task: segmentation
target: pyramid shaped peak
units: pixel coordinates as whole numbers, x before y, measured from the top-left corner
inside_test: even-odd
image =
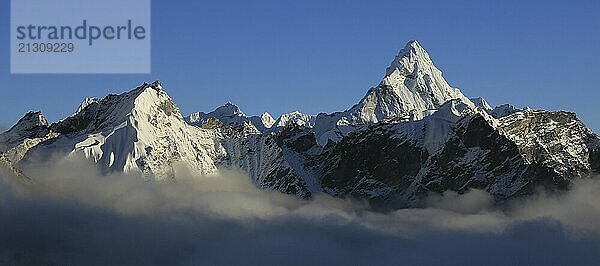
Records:
[[[413,39],[413,40],[408,41],[406,45],[405,44],[405,48],[409,48],[407,47],[414,48],[422,48],[420,44],[417,40]]]
[[[470,98],[471,102],[473,102],[477,108],[478,107],[482,108],[485,110],[491,110],[493,109],[489,103],[482,97],[476,97],[474,98]]]
[[[426,50],[421,46],[419,42],[415,40],[410,40],[400,51],[396,56],[390,65],[386,70],[386,76],[388,76],[394,72],[395,70],[399,70],[403,72],[408,72],[412,73],[416,64],[425,68],[435,68],[435,67]]]
[[[409,119],[421,119],[425,116],[430,115],[432,110],[438,109],[445,103],[453,99],[460,99],[463,103],[474,104],[456,88],[451,87],[443,76],[441,71],[434,64],[428,54],[418,41],[412,39],[400,50],[387,69],[382,81],[377,87],[370,89],[360,102],[347,111],[351,113],[349,120],[354,123],[367,123],[384,121],[391,117],[412,117]]]
[[[245,116],[245,115],[239,107],[230,101],[228,101],[223,105],[217,108],[212,112],[211,113],[216,115],[220,115],[229,116],[236,115]]]
[[[410,40],[399,53],[398,56],[401,57],[409,56],[412,54],[423,54],[427,56],[428,57],[427,51],[425,50],[417,40]]]

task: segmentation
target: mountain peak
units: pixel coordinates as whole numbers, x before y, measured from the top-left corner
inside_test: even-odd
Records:
[[[266,128],[271,128],[276,121],[271,115],[270,113],[266,112],[264,112],[261,116],[261,121]]]
[[[288,125],[293,124],[301,126],[311,127],[313,126],[315,122],[316,116],[310,115],[305,114],[298,111],[292,111],[294,112],[284,114],[283,113],[275,123],[276,127],[284,127]]]
[[[40,112],[36,112],[30,111],[23,116],[16,124],[7,131],[0,134],[0,151],[3,151],[13,147],[16,144],[26,139],[31,139],[41,137],[46,135],[49,131],[49,126],[47,121],[44,115]]]
[[[485,99],[481,97],[478,97],[474,98],[470,98],[470,100],[474,103],[476,107],[478,107],[482,108],[487,111],[491,111],[493,109]]]
[[[153,119],[159,116],[163,113],[167,116],[173,116],[180,120],[184,120],[181,115],[179,109],[172,99],[163,89],[160,81],[155,81],[150,84],[145,82],[131,91],[124,92],[120,94],[110,94],[101,99],[86,99],[75,114],[65,119],[55,123],[51,126],[54,131],[64,134],[71,134],[85,132],[96,132],[102,129],[117,127],[130,120],[144,120]]]
[[[229,101],[228,102],[221,106],[215,109],[213,112],[209,113],[215,116],[222,117],[244,116],[246,116],[240,108],[236,105]]]
[[[45,117],[41,112],[37,111],[29,111],[7,132],[22,131],[30,131],[34,129],[41,128],[48,128],[48,123]]]
[[[117,103],[123,106],[122,110],[128,110],[134,112],[149,113],[154,111],[155,107],[169,115],[174,114],[180,117],[179,109],[175,104],[172,98],[167,94],[159,80],[156,80],[150,84],[145,82],[134,90],[123,93],[115,97],[107,97],[101,101],[105,103],[108,101]]]
[[[236,105],[230,101],[212,111],[208,113],[200,112],[193,113],[185,118],[186,122],[192,125],[202,127],[203,125],[211,120],[216,120],[225,125],[237,127],[246,123],[250,123],[260,132],[264,132],[275,124],[275,119],[267,112],[262,113],[260,116],[248,116]]]
[[[95,103],[98,103],[100,100],[96,98],[91,97],[86,97],[82,102],[75,113],[75,115],[81,112],[86,108],[91,105]]]
[[[378,86],[369,90],[360,102],[349,110],[351,114],[350,121],[362,123],[367,122],[379,122],[391,117],[395,117],[415,119],[420,119],[429,114],[448,101],[454,99],[460,99],[467,104],[471,102],[459,90],[449,85],[442,75],[441,71],[436,67],[426,51],[417,41],[411,40],[400,51],[386,70],[386,75]]]
[[[24,123],[37,126],[48,126],[48,123],[45,117],[42,112],[38,111],[30,111],[24,115],[24,117],[19,120],[17,124],[22,124]]]
[[[151,85],[150,83],[150,87],[151,87],[156,90],[159,91],[163,89],[162,84],[159,80],[155,80]]]
[[[244,112],[236,105],[230,101],[229,101],[224,104],[218,107],[214,110],[207,113],[203,112],[199,112],[193,113],[186,117],[186,121],[192,125],[201,126],[210,119],[216,119],[224,124],[231,125],[238,125],[242,123],[248,119]]]
[[[413,39],[413,40],[408,41],[403,50],[418,49],[423,49],[418,41]]]
[[[397,70],[403,73],[413,73],[418,67],[427,68],[435,67],[426,50],[421,46],[419,42],[415,40],[411,40],[402,48],[388,68],[386,70],[386,77],[389,76]]]
[[[133,90],[131,92],[136,93],[134,92],[140,93],[140,94],[148,89],[152,89],[158,92],[162,91],[163,89],[162,83],[158,80],[156,80],[151,83],[145,82],[144,82]]]

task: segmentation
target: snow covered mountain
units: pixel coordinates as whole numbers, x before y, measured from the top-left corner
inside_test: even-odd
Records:
[[[278,127],[284,127],[292,124],[302,126],[313,127],[315,123],[315,116],[311,115],[304,114],[300,112],[296,111],[293,112],[281,115],[279,119],[274,123]]]
[[[428,54],[417,41],[410,41],[400,52],[386,70],[385,76],[378,86],[370,90],[360,102],[348,111],[352,122],[359,123],[376,123],[392,117],[416,120],[428,115],[430,110],[435,110],[451,99],[459,99],[468,104],[472,105],[469,99],[462,94],[459,90],[450,86],[444,78],[441,71],[436,67]]]
[[[384,208],[417,207],[427,195],[451,190],[461,192],[474,188],[486,190],[499,201],[531,194],[538,187],[554,190],[568,188],[572,180],[585,177],[592,172],[600,172],[600,138],[583,124],[573,113],[523,109],[504,104],[493,109],[483,98],[467,98],[457,89],[450,86],[425,50],[415,41],[410,41],[400,52],[388,67],[380,84],[370,89],[360,101],[347,110],[330,114],[309,115],[298,112],[283,114],[276,121],[268,112],[258,116],[248,116],[236,105],[228,103],[209,113],[199,112],[184,117],[158,81],[151,84],[145,83],[131,91],[98,99],[86,98],[72,116],[49,125],[40,112],[28,112],[15,126],[0,135],[0,162],[4,168],[14,169],[31,161],[46,160],[57,155],[84,158],[95,163],[104,171],[136,173],[145,178],[158,180],[175,177],[179,165],[184,165],[201,175],[211,175],[224,168],[238,168],[248,172],[256,186],[308,198],[319,193],[364,199]]]
[[[213,111],[208,113],[200,112],[193,113],[185,118],[188,123],[200,127],[211,119],[216,119],[225,124],[233,126],[240,125],[245,122],[250,122],[258,129],[262,132],[264,132],[275,124],[275,120],[267,111],[260,116],[253,116],[249,117],[244,114],[239,107],[230,102],[229,102],[224,105],[219,107]]]
[[[52,138],[43,142],[27,151],[31,155],[35,154],[36,158],[48,158],[56,153],[60,153],[87,158],[96,163],[105,171],[137,172],[148,178],[164,179],[173,177],[175,163],[183,163],[202,174],[210,174],[216,171],[213,159],[221,152],[215,142],[215,132],[190,125],[185,122],[178,108],[162,88],[158,81],[151,84],[145,83],[133,90],[119,95],[109,95],[101,100],[91,102],[70,117],[50,125],[50,134],[55,134]]]
[[[463,103],[474,107],[473,103],[457,89],[450,86],[443,76],[441,71],[435,66],[429,55],[418,42],[413,40],[408,43],[398,54],[386,70],[383,79],[377,87],[371,88],[358,104],[343,112],[317,116],[315,123],[315,131],[317,135],[318,142],[323,145],[330,141],[337,142],[354,129],[356,125],[371,124],[390,120],[399,121],[410,121],[419,120],[433,113],[442,105],[452,99],[460,99]]]
[[[485,99],[481,97],[476,97],[478,98],[471,98],[470,100],[474,103],[476,107],[479,107],[483,109],[484,110],[488,111],[488,112],[494,109],[490,105]]]
[[[48,123],[46,119],[41,112],[28,112],[25,116],[18,121],[14,126],[4,133],[0,134],[0,151],[4,152],[17,146],[27,139],[33,139],[43,137],[49,133],[49,127]]]

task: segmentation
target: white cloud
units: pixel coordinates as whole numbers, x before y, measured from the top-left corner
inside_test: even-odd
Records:
[[[242,262],[250,256],[255,259],[244,262],[268,262],[269,257],[319,262],[370,262],[363,253],[380,254],[373,262],[384,262],[399,256],[408,261],[436,263],[435,257],[417,260],[428,252],[459,252],[453,245],[467,245],[471,251],[463,251],[472,257],[474,250],[486,255],[485,247],[498,246],[528,234],[532,235],[530,239],[520,240],[522,245],[551,236],[557,242],[541,243],[537,247],[523,246],[521,250],[553,245],[559,246],[566,250],[556,261],[569,258],[574,253],[585,259],[587,254],[595,254],[600,248],[575,248],[600,241],[600,194],[600,180],[578,181],[570,192],[559,195],[543,195],[499,208],[495,207],[491,198],[483,191],[474,190],[463,195],[452,193],[430,197],[427,208],[398,210],[387,213],[374,212],[366,203],[320,195],[308,201],[276,192],[256,189],[245,174],[237,171],[226,171],[217,176],[207,177],[192,176],[183,168],[177,168],[177,179],[159,183],[144,180],[140,177],[120,174],[103,175],[86,162],[58,160],[47,164],[30,167],[26,172],[36,179],[36,185],[26,189],[29,193],[15,193],[15,189],[5,184],[0,187],[0,211],[6,214],[0,221],[0,238],[24,245],[0,246],[0,258],[13,262],[20,252],[26,252],[30,245],[41,245],[34,253],[39,257],[65,263],[85,262],[90,256],[98,256],[107,250],[124,249],[105,262],[144,262],[137,248],[170,253],[148,255],[152,262],[158,261],[191,264],[201,262]],[[510,259],[524,259],[524,254],[512,253],[504,262],[511,263]],[[80,246],[95,246],[98,250],[79,250]],[[63,241],[65,245],[51,246],[53,240]],[[297,254],[291,250],[313,253],[309,255]],[[439,241],[451,246],[437,247]],[[479,257],[474,261],[485,262],[485,257]],[[258,253],[266,257],[254,258]],[[516,251],[506,247],[508,253]]]

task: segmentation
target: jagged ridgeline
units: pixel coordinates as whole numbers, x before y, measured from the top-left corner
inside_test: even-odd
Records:
[[[309,198],[318,193],[326,193],[336,197],[364,199],[383,207],[418,207],[427,195],[449,191],[463,192],[475,188],[487,191],[497,199],[502,200],[532,194],[539,187],[551,190],[567,190],[572,181],[600,171],[600,139],[571,112],[518,109],[510,105],[503,105],[493,108],[482,98],[469,98],[448,84],[425,50],[415,41],[410,41],[398,54],[387,69],[381,82],[369,90],[357,104],[344,111],[327,114],[309,115],[298,112],[284,114],[276,120],[268,113],[250,117],[231,102],[208,113],[200,112],[184,117],[158,81],[151,84],[145,83],[131,91],[98,99],[86,98],[74,114],[50,125],[41,113],[28,113],[11,129],[0,135],[1,166],[14,171],[31,161],[48,160],[58,155],[84,158],[93,162],[105,172],[139,173],[142,178],[159,180],[177,178],[176,165],[186,165],[200,176],[215,174],[219,169],[240,168],[247,172],[258,187]]]

